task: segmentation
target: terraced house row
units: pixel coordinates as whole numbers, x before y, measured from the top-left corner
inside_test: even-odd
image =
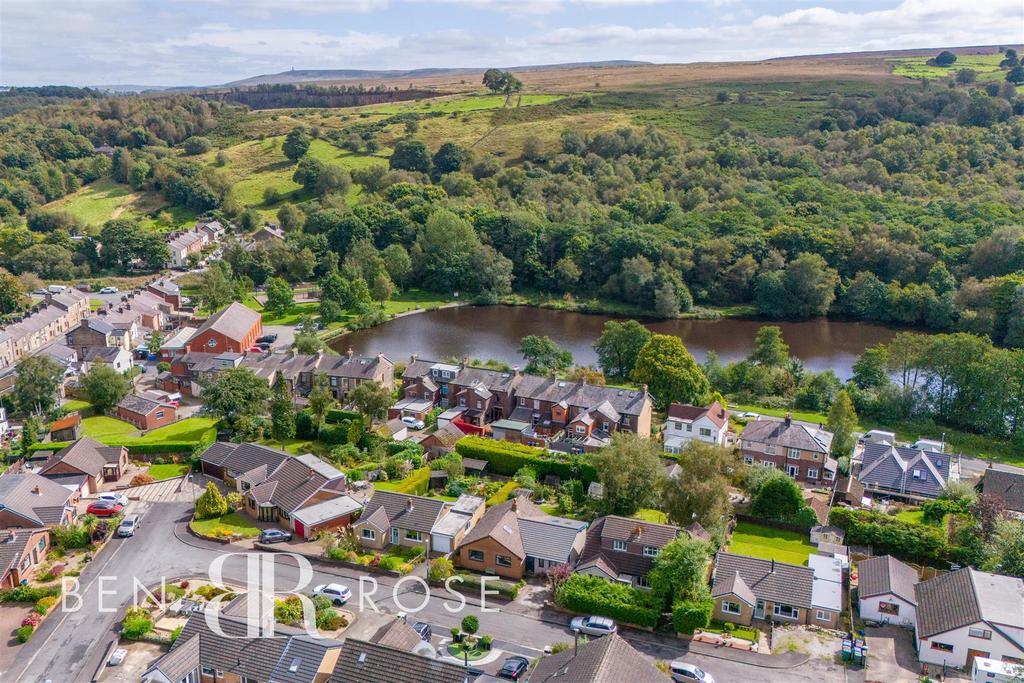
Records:
[[[410,416],[422,419],[437,407],[446,408],[438,422],[451,422],[468,432],[489,433],[496,439],[512,441],[567,452],[593,452],[608,444],[614,432],[623,431],[650,437],[653,403],[645,385],[640,391],[570,381],[521,373],[517,368],[507,372],[470,366],[464,362],[459,365],[419,359],[413,355],[402,376],[402,398],[389,411],[389,418]]]

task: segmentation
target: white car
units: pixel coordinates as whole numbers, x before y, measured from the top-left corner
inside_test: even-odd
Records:
[[[402,416],[401,421],[408,426],[418,430],[425,428],[425,422],[413,416]]]
[[[108,666],[117,666],[121,665],[124,661],[128,653],[125,648],[118,648],[113,652],[108,660]]]
[[[108,500],[124,506],[128,506],[128,498],[123,494],[112,492],[108,492],[104,493],[100,493],[97,497],[98,500]]]
[[[617,632],[617,627],[614,621],[608,618],[599,616],[589,616],[585,617],[578,617],[571,619],[570,628],[573,631],[596,637],[608,635]]]
[[[334,583],[318,585],[314,588],[313,595],[316,597],[325,597],[332,601],[333,604],[339,606],[343,605],[351,599],[352,593],[350,589],[342,584]]]
[[[677,683],[715,683],[714,678],[708,673],[694,665],[678,660],[674,660],[670,665],[671,680]]]
[[[102,294],[114,294],[119,292],[119,288],[112,286],[106,286],[101,289],[99,293]]]

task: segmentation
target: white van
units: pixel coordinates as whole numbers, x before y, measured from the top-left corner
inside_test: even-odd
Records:
[[[1024,679],[1024,665],[1005,662],[987,658],[975,657],[973,661],[971,683],[1016,683]]]

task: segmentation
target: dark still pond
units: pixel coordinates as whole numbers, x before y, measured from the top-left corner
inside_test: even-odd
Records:
[[[357,353],[372,354],[382,352],[397,362],[405,362],[413,352],[423,358],[442,360],[450,357],[501,360],[513,365],[524,362],[517,351],[520,338],[530,334],[547,335],[564,348],[571,350],[576,364],[596,364],[596,355],[592,347],[609,317],[527,307],[493,306],[472,307],[468,306],[431,311],[400,318],[377,327],[348,334],[335,340],[332,346],[341,353],[351,346]],[[708,350],[714,350],[724,362],[740,359],[749,353],[758,327],[767,324],[778,324],[793,355],[802,360],[808,369],[816,372],[831,368],[843,379],[850,377],[853,361],[867,347],[891,339],[896,330],[872,324],[822,320],[774,323],[756,320],[724,319],[716,321],[680,320],[651,322],[646,325],[654,332],[679,336],[698,361],[703,361]]]

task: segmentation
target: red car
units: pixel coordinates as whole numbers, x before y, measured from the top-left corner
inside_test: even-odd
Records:
[[[120,513],[124,508],[124,506],[111,500],[98,500],[88,506],[86,513],[99,517],[106,517],[113,516]]]
[[[253,346],[248,349],[249,354],[250,353],[263,353],[265,349],[263,349],[258,346]]]

